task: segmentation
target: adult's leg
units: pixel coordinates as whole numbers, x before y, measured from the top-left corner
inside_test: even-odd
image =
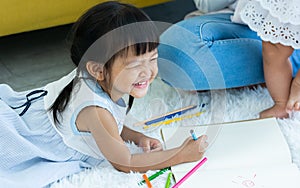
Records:
[[[172,26],[161,35],[161,43],[159,47],[159,76],[166,82],[175,87],[187,90],[198,90],[221,89],[239,87],[257,84],[264,82],[261,48],[261,41],[259,37],[245,25],[232,23],[230,19],[231,14],[221,13],[223,14],[214,14],[198,16],[184,20]]]
[[[292,82],[290,93],[286,109],[288,113],[294,110],[299,111],[300,109],[300,73],[299,69],[300,61],[300,50],[294,50],[294,52],[290,58],[291,63],[292,61],[294,75],[296,75]]]
[[[263,57],[264,73],[265,77],[266,85],[271,96],[275,104],[270,108],[260,113],[260,118],[272,117],[276,117],[283,118],[288,117],[288,113],[286,111],[286,105],[288,100],[292,78],[292,67],[290,62],[288,58],[290,57],[293,52],[293,48],[279,44],[275,44],[268,42],[263,42]]]

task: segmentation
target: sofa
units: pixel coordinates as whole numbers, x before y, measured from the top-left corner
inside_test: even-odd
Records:
[[[86,10],[94,5],[106,1],[104,0],[40,0],[1,0],[0,13],[0,37],[13,34],[56,26],[72,23]],[[153,5],[164,2],[168,1],[170,0],[153,0],[149,1],[139,0],[121,0],[121,2],[129,3],[134,5],[138,7],[144,7]]]

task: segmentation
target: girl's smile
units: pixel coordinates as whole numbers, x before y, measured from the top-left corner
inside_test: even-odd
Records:
[[[148,87],[149,81],[148,79],[147,81],[143,81],[133,84],[135,88],[139,89],[143,89],[147,87]]]
[[[134,52],[129,50],[126,58],[122,57],[118,57],[113,64],[111,74],[109,75],[109,79],[106,79],[100,82],[101,87],[105,89],[109,94],[113,101],[119,100],[124,94],[128,94],[136,98],[139,98],[145,96],[148,90],[150,84],[156,76],[158,71],[157,62],[158,55],[157,53],[157,49],[138,56],[134,55]]]

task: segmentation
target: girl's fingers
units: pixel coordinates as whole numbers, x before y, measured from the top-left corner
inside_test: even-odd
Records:
[[[150,151],[150,147],[146,146],[144,146],[142,147],[144,152],[147,153],[151,152]]]
[[[159,141],[158,143],[154,143],[151,147],[151,151],[161,151],[162,149],[162,145]]]
[[[201,140],[201,142],[206,142],[208,137],[206,136],[208,135],[202,135],[199,137],[197,138]]]
[[[151,152],[161,151],[163,149],[161,148],[158,147],[158,148],[151,149]]]
[[[208,146],[207,137],[206,135],[203,135],[199,137],[200,141],[199,153],[200,152],[204,152]]]

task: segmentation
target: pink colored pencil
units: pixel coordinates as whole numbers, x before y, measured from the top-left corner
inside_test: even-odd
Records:
[[[205,157],[191,170],[181,179],[171,188],[177,188],[187,179],[199,168],[207,161],[207,158]]]

